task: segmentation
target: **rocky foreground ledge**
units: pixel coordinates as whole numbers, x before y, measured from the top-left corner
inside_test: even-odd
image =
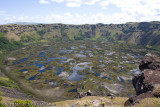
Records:
[[[138,103],[140,103],[140,101],[146,98],[156,98],[160,97],[160,58],[158,56],[150,54],[147,54],[142,60],[139,66],[139,68],[141,71],[141,73],[137,75],[134,76],[132,80],[132,83],[135,89],[136,93],[136,95],[131,97],[125,102],[124,106],[130,106],[134,105]]]

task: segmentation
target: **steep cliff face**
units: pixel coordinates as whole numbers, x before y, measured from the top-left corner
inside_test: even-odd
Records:
[[[84,40],[88,39],[93,40],[105,40],[103,39],[110,41],[123,41],[128,43],[141,45],[145,46],[148,45],[152,46],[156,46],[160,45],[160,22],[143,22],[139,23],[135,23],[117,24],[101,24],[101,23],[93,25],[86,24],[84,25],[75,25],[55,24],[48,24],[28,25],[16,25],[18,24],[12,25],[1,25],[0,28],[0,32],[6,32],[6,36],[9,38],[17,40],[21,39],[24,42],[28,42],[31,40],[50,40],[54,39],[71,40]]]

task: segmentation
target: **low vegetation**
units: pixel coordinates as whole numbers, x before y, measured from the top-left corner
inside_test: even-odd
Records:
[[[130,82],[130,76],[134,75],[134,71],[130,71],[137,69],[137,64],[142,56],[149,52],[158,53],[156,50],[160,49],[159,45],[160,43],[158,40],[160,25],[160,23],[155,24],[151,22],[144,22],[142,23],[129,24],[117,25],[107,25],[103,24],[89,25],[82,25],[78,26],[74,25],[65,25],[61,24],[47,25],[8,25],[0,26],[0,66],[5,63],[8,66],[12,68],[12,72],[16,75],[14,78],[21,78],[27,83],[32,85],[27,85],[36,89],[53,89],[59,94],[57,90],[62,89],[60,93],[64,91],[63,97],[71,99],[76,98],[79,92],[85,92],[91,89],[95,94],[107,96],[110,91],[107,86],[114,83],[120,84],[128,89],[123,92],[126,94],[121,94],[121,96],[126,96],[130,93],[133,93],[134,91],[131,86]],[[59,61],[67,61],[59,58],[63,58],[65,57],[76,60],[77,63],[86,62],[92,62],[93,71],[97,72],[90,72],[89,68],[78,72],[80,76],[85,74],[86,78],[79,81],[81,85],[77,82],[68,80],[64,75],[65,74],[71,75],[73,72],[72,68],[74,67],[74,62],[68,62],[64,64]],[[102,98],[101,106],[109,105],[118,106],[122,107],[127,98],[125,97],[117,97],[112,100],[108,98]],[[75,100],[60,102],[56,102],[57,106],[61,105],[74,104],[78,106],[92,106],[92,97],[88,97],[83,99],[82,104],[76,102],[82,100]],[[11,88],[18,88],[18,86],[11,80],[6,77],[0,77],[0,86]],[[17,103],[20,105],[16,107],[22,107],[25,103],[29,107],[32,102],[28,100],[24,101],[20,100],[17,100],[13,103]],[[17,42],[14,38],[7,38],[7,34],[14,33],[19,39]],[[4,55],[11,57],[16,58],[16,61],[8,61],[2,60],[6,57]],[[159,105],[158,99],[153,99],[150,105]],[[84,54],[84,58],[75,57],[76,53]],[[71,54],[67,54],[67,52],[58,52],[61,51],[65,51],[66,50],[72,50]],[[55,58],[54,61],[48,61],[47,63],[48,58]],[[154,93],[159,95],[159,87]],[[46,68],[42,69],[41,62],[45,62],[43,66]],[[29,45],[21,49],[17,49],[24,45]],[[60,76],[61,70],[64,71],[63,76]],[[147,100],[144,100],[143,106],[145,106]],[[31,46],[30,44],[37,44]],[[46,42],[43,44],[40,42]],[[133,45],[125,44],[129,43]],[[30,56],[30,60],[25,58],[29,58]],[[94,97],[95,99],[100,97]],[[60,99],[57,97],[58,100],[62,100]],[[87,48],[80,49],[84,47]],[[140,46],[144,46],[143,48]],[[35,57],[31,57],[32,55]],[[60,71],[58,74],[58,70]],[[106,83],[108,84],[101,84]]]
[[[63,106],[68,107],[73,106],[82,107],[86,106],[89,107],[93,107],[98,105],[98,107],[104,107],[108,106],[115,107],[124,107],[124,105],[125,101],[129,98],[125,97],[116,97],[113,99],[112,99],[109,97],[104,97],[92,96],[90,97],[85,97],[80,99],[72,100],[68,100],[60,102],[56,102],[53,104],[56,104],[56,107],[65,107]],[[138,104],[137,104],[132,107],[158,107],[160,106],[160,102],[159,98],[148,98],[143,100]]]
[[[15,100],[14,103],[14,107],[37,107],[36,104],[32,103],[32,101],[28,100],[23,100],[25,101],[21,100]]]
[[[8,87],[13,88],[18,88],[18,86],[15,82],[10,79],[6,77],[0,77],[0,86]]]
[[[23,44],[19,41],[9,40],[5,37],[5,33],[1,32],[0,33],[0,53],[2,56],[2,52],[6,51],[10,51],[15,49],[22,45]]]

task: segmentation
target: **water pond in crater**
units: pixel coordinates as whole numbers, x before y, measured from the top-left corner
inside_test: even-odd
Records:
[[[138,73],[138,66],[143,56],[150,51],[142,48],[136,48],[138,47],[122,44],[110,43],[106,42],[82,41],[77,41],[73,42],[62,42],[42,44],[31,46],[26,47],[12,52],[8,57],[16,58],[16,61],[7,61],[6,65],[12,69],[11,71],[17,76],[15,77],[23,79],[29,82],[32,87],[39,89],[59,88],[64,90],[61,96],[69,97],[73,98],[76,97],[78,92],[84,92],[90,90],[98,95],[107,95],[108,93],[112,93],[117,94],[121,96],[126,96],[134,93],[134,91],[131,82],[132,76]],[[114,84],[118,84],[116,86],[120,86],[120,90],[115,90]]]

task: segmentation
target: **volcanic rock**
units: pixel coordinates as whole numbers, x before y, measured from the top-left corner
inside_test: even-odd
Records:
[[[139,69],[142,71],[146,69],[150,69],[160,71],[160,58],[158,56],[150,54],[146,54],[144,58],[142,60],[139,66]]]
[[[87,92],[81,92],[78,94],[78,98],[81,98],[87,96],[95,96],[97,95],[93,94],[93,91],[92,93],[89,89]]]
[[[134,96],[129,98],[125,103],[124,106],[131,106],[136,104],[140,102],[140,100],[147,98],[151,98],[154,97],[153,93],[151,92],[146,92],[148,93],[143,93],[138,96]]]
[[[137,75],[134,76],[132,80],[132,83],[134,87],[136,92],[136,96],[131,97],[126,101],[124,105],[126,106],[130,106],[136,104],[137,102],[138,104],[140,100],[147,98],[156,97],[160,97],[160,71],[159,73],[160,69],[160,58],[155,55],[147,54],[142,60],[142,61],[139,66],[139,68],[141,71],[141,73]]]

